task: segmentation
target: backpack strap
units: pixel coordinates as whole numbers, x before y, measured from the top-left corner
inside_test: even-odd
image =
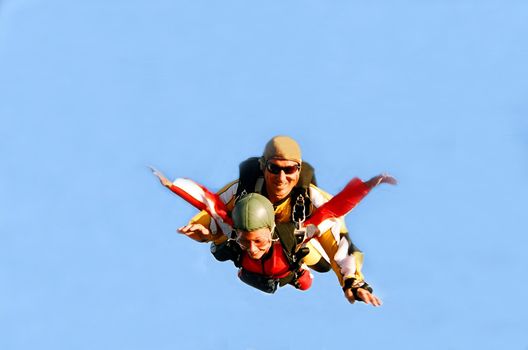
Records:
[[[309,188],[310,184],[317,185],[315,175],[315,171],[313,167],[307,162],[303,162],[301,167],[301,171],[299,181],[297,185],[297,187]]]
[[[254,192],[261,193],[263,182],[263,173],[260,167],[259,161],[259,157],[251,157],[240,163],[239,168],[239,184],[237,190],[236,196],[237,198],[245,194]]]
[[[290,222],[284,223],[277,223],[275,228],[274,235],[278,237],[283,248],[286,256],[291,264],[293,259],[291,259],[297,245],[297,242],[294,235],[295,227],[294,223]]]
[[[274,237],[279,239],[285,254],[291,266],[295,265],[295,268],[298,268],[298,262],[308,254],[308,251],[299,252],[306,248],[300,248],[305,238],[304,231],[297,230],[295,224],[292,222],[287,222],[285,223],[277,223],[275,229],[274,233]]]

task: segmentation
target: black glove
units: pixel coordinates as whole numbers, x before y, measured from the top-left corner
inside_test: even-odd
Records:
[[[240,267],[240,263],[241,249],[239,245],[233,240],[228,240],[218,245],[214,243],[212,243],[210,248],[211,252],[215,258],[219,261],[225,261],[232,260],[236,267]]]
[[[363,283],[357,286],[354,286],[355,280],[354,278],[349,278],[344,281],[343,291],[346,291],[347,289],[351,289],[354,297],[356,300],[363,301],[359,296],[357,292],[359,288],[365,289],[371,293],[373,292],[373,289],[365,282],[361,282]]]
[[[303,247],[293,254],[292,255],[291,259],[292,263],[290,265],[291,270],[294,271],[300,268],[301,267],[303,258],[308,255],[310,251],[308,247]]]
[[[300,289],[299,279],[306,273],[310,273],[308,271],[304,269],[299,268],[291,273],[293,273],[293,278],[290,282],[295,288]]]

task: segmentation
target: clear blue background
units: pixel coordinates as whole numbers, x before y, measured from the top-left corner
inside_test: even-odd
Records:
[[[0,349],[342,349],[528,349],[528,228],[526,199],[528,195],[528,4],[525,0],[347,1],[129,1],[2,0],[0,10]],[[379,186],[346,218],[353,239],[366,254],[364,273],[385,304],[379,308],[347,303],[333,274],[318,274],[311,290],[303,293],[288,287],[269,297],[237,281],[234,266],[214,261],[207,247],[175,233],[197,211],[162,187],[145,167],[153,164],[171,178],[189,177],[215,190],[236,177],[238,162],[261,153],[266,140],[277,134],[291,135],[301,143],[305,159],[315,165],[320,186],[335,194],[355,175],[365,179],[385,171],[400,179],[398,187]]]

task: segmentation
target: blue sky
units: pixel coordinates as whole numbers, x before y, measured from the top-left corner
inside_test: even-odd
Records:
[[[528,44],[528,4],[524,1],[272,1],[253,3],[238,1],[69,1],[5,0],[0,3],[0,329],[0,349],[329,349],[356,346],[372,349],[528,349],[527,205],[528,187]],[[347,304],[333,274],[317,274],[312,289],[304,293],[286,287],[269,297],[237,281],[234,267],[214,261],[206,246],[180,236],[174,231],[196,213],[192,207],[160,186],[145,166],[154,165],[170,177],[189,177],[215,190],[236,177],[239,161],[261,153],[266,140],[277,134],[289,134],[299,141],[306,159],[315,166],[320,187],[335,194],[355,175],[365,179],[385,171],[400,179],[397,187],[378,187],[346,219],[352,238],[365,253],[364,274],[384,303],[381,308]]]

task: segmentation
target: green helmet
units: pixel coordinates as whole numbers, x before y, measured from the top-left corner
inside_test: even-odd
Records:
[[[273,232],[275,225],[275,217],[273,205],[267,198],[257,193],[250,193],[240,198],[236,203],[232,213],[232,217],[234,224],[234,228],[246,231],[253,231],[262,228],[267,227]]]

